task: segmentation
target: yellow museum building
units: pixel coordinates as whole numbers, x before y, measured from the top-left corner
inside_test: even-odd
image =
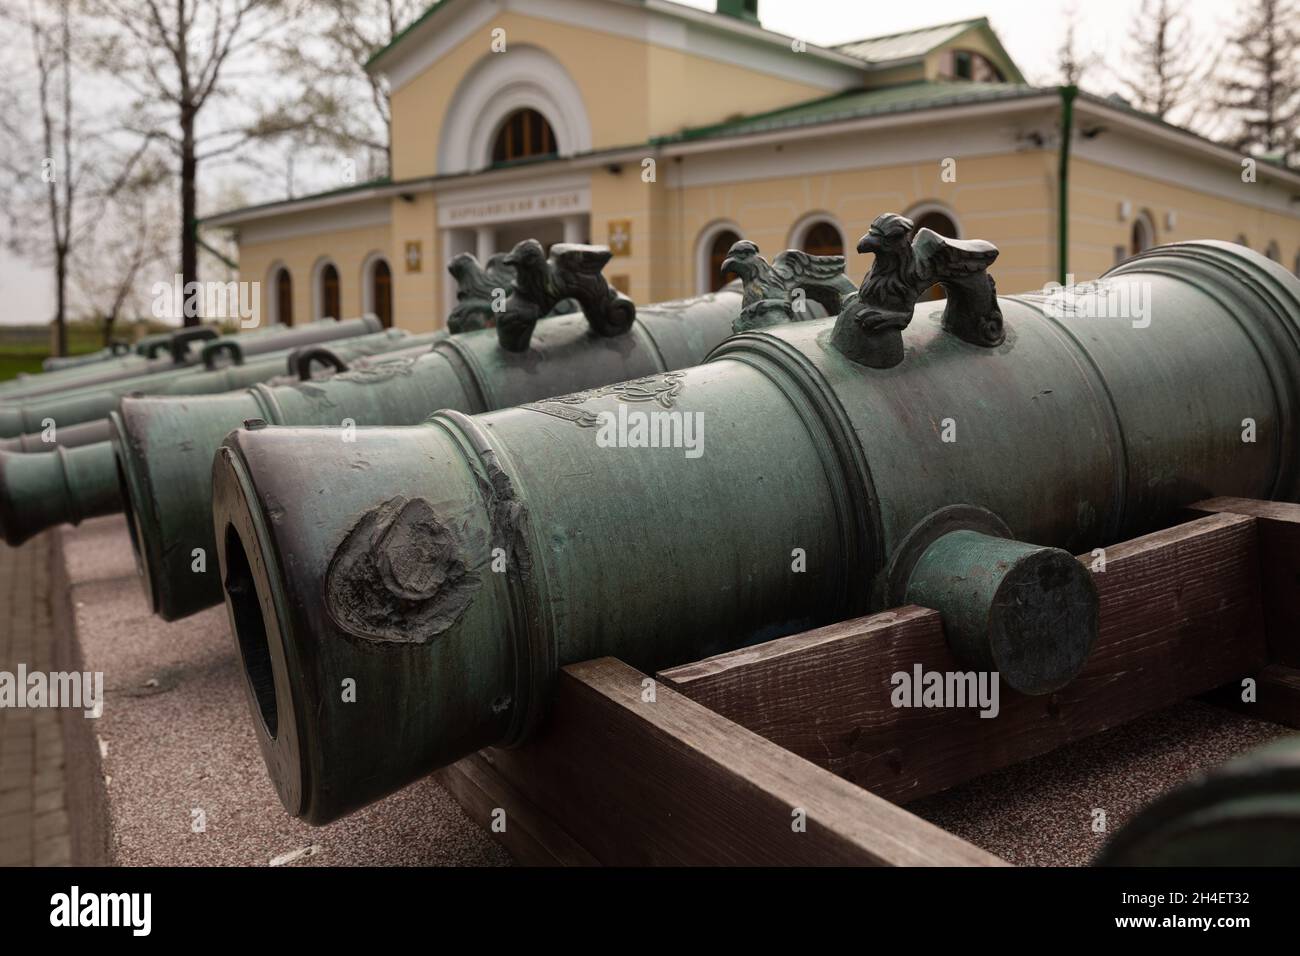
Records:
[[[878,213],[897,211],[946,235],[989,240],[1002,250],[994,270],[1001,291],[1027,291],[1068,273],[1087,280],[1139,248],[1186,238],[1235,239],[1300,271],[1300,173],[1239,154],[1132,109],[1119,100],[1028,85],[984,18],[822,48],[761,28],[757,0],[719,0],[713,12],[659,0],[441,0],[368,62],[368,69],[387,78],[392,93],[391,177],[320,194],[226,212],[203,220],[203,227],[234,230],[241,281],[261,281],[263,316],[286,322],[373,312],[389,323],[418,332],[441,328],[456,290],[443,266],[455,253],[473,251],[481,260],[524,239],[605,243],[615,253],[604,274],[641,304],[715,289],[724,252],[740,236],[755,241],[768,259],[786,247],[849,254],[848,275],[859,282],[870,262],[853,247]]]

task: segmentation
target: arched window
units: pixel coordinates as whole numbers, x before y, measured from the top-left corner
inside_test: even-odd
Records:
[[[1276,240],[1268,242],[1265,252],[1265,256],[1272,261],[1281,263],[1281,255],[1280,248]]]
[[[1155,228],[1149,213],[1143,211],[1136,216],[1131,227],[1129,249],[1129,255],[1135,255],[1148,249],[1156,244]]]
[[[1237,244],[1250,249],[1248,238],[1245,234],[1239,234],[1234,241]]]
[[[392,279],[390,266],[384,257],[376,255],[367,261],[363,276],[364,290],[364,310],[377,316],[385,328],[392,327]]]
[[[737,277],[730,272],[723,273],[721,267],[732,245],[740,240],[740,236],[735,232],[729,229],[724,229],[715,233],[709,248],[706,280],[708,280],[707,288],[711,291],[717,291]]]
[[[341,317],[340,298],[341,298],[339,273],[333,263],[327,262],[319,268],[318,278],[317,300],[319,305],[317,318],[333,318],[337,319]]]
[[[288,268],[280,267],[275,271],[272,281],[272,309],[271,322],[276,323],[281,323],[288,326],[293,324],[292,280]]]
[[[804,233],[798,247],[803,251],[813,255],[826,256],[844,255],[844,243],[839,229],[831,222],[824,220],[820,220],[811,224]]]
[[[1300,252],[1297,252],[1296,256],[1293,270],[1293,274],[1300,278]]]
[[[501,163],[521,159],[553,155],[557,153],[555,136],[551,126],[542,114],[530,107],[514,111],[508,115],[497,132],[492,150],[492,163]]]

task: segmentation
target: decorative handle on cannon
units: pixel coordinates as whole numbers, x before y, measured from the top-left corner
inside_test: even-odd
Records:
[[[944,330],[973,345],[990,348],[1003,344],[1005,334],[994,282],[986,270],[998,257],[998,248],[985,241],[948,239],[922,227],[913,238],[914,222],[900,215],[889,213],[878,216],[857,246],[859,253],[874,252],[875,259],[857,294],[846,299],[832,335],[831,345],[852,361],[873,368],[891,368],[903,360],[902,331],[911,321],[916,303],[935,283],[943,286],[948,296],[943,319]]]
[[[448,262],[447,269],[457,284],[457,304],[448,316],[447,327],[451,335],[493,327],[496,318],[504,309],[507,301],[514,291],[515,268],[506,262],[507,253],[493,254],[484,265],[472,253],[459,253]]]
[[[732,245],[720,268],[723,274],[734,273],[740,277],[743,289],[742,309],[732,326],[733,332],[738,333],[806,320],[814,316],[806,307],[807,300],[815,301],[824,308],[828,316],[838,315],[846,296],[858,291],[844,273],[846,259],[842,256],[819,256],[793,249],[779,253],[770,265],[759,253],[759,247],[751,241],[741,240]]]
[[[337,372],[347,372],[349,367],[346,361],[328,347],[319,345],[297,349],[291,352],[288,358],[288,365],[289,373],[297,377],[299,381],[310,381],[312,377],[312,366],[316,361],[332,367]]]
[[[601,271],[612,255],[607,247],[575,244],[555,244],[548,258],[539,241],[529,239],[517,244],[503,262],[516,270],[514,289],[496,323],[500,346],[510,352],[526,352],[537,321],[554,310],[565,299],[571,298],[577,301],[594,333],[607,337],[623,334],[632,326],[636,316],[636,308],[632,300],[608,284]]]
[[[169,341],[169,346],[173,361],[177,364],[182,363],[190,348],[191,343],[213,339],[218,337],[215,329],[204,327],[184,329],[174,333]]]
[[[203,348],[201,355],[205,369],[214,370],[218,367],[216,361],[223,352],[229,354],[232,365],[244,365],[244,359],[243,350],[236,341],[224,340],[211,343]]]

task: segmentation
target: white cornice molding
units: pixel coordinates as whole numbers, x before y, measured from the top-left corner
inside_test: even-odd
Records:
[[[229,215],[233,220],[228,226],[238,225],[240,245],[274,242],[305,236],[388,225],[391,221],[391,203],[387,200],[372,199],[351,204],[329,203],[317,205],[305,204],[301,207],[281,208],[278,212],[255,210],[260,215],[239,220],[237,212]],[[204,226],[214,225],[211,221],[205,221]]]
[[[1245,155],[1186,132],[1134,116],[1122,110],[1087,101],[1076,104],[1076,124],[1082,127],[1094,122],[1102,127],[1101,132],[1091,138],[1076,136],[1071,154],[1075,158],[1284,215],[1300,219],[1300,174],[1261,161],[1256,163],[1256,182],[1248,184],[1241,181],[1241,162]]]

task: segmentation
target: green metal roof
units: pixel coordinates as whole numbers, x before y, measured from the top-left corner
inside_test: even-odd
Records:
[[[408,34],[421,24],[434,16],[439,9],[451,0],[436,0],[418,17],[396,34],[388,44],[374,52],[363,65],[363,69],[367,69],[378,59],[403,41]]]
[[[1054,94],[1056,88],[1040,88],[1024,84],[953,81],[924,81],[876,90],[854,90],[813,100],[765,113],[713,125],[688,129],[676,134],[651,140],[657,144],[708,139],[772,131],[868,117],[872,116],[965,104],[1015,99],[1033,95]]]
[[[869,62],[899,61],[922,57],[974,27],[987,24],[986,18],[974,18],[950,23],[940,24],[884,36],[875,36],[851,42],[835,45],[832,49]]]

